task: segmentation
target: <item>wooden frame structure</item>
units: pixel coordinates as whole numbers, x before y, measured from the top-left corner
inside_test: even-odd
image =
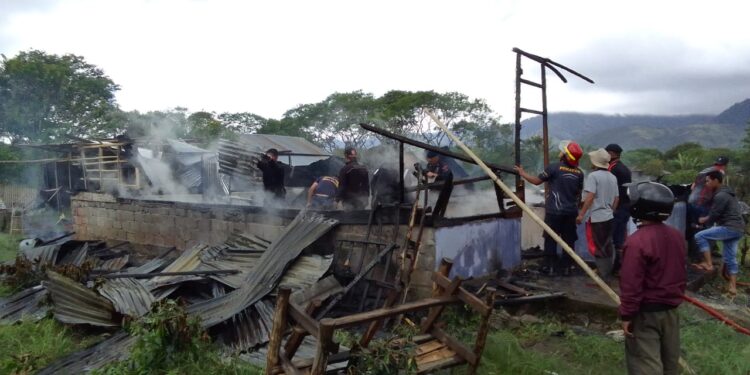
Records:
[[[493,311],[495,294],[494,290],[488,290],[487,297],[483,300],[461,287],[462,279],[457,277],[451,280],[447,277],[452,266],[452,261],[443,258],[438,271],[433,274],[433,290],[432,297],[395,306],[401,291],[393,291],[386,300],[383,307],[375,310],[336,318],[327,318],[317,321],[311,316],[321,301],[317,301],[304,308],[290,301],[290,289],[280,287],[277,298],[266,363],[265,374],[305,374],[320,375],[325,374],[329,363],[340,362],[349,358],[353,351],[339,352],[339,345],[333,342],[333,335],[336,330],[368,324],[368,328],[359,341],[359,348],[354,350],[366,351],[370,342],[386,321],[391,318],[396,318],[410,312],[427,311],[427,315],[419,325],[419,335],[411,339],[417,345],[416,354],[417,370],[419,375],[462,364],[468,364],[467,374],[475,374],[480,362],[489,329],[489,319]],[[436,324],[445,307],[452,304],[466,304],[481,316],[474,348],[469,348],[448,334]],[[303,339],[308,335],[314,336],[318,342],[315,357],[311,359],[292,360]],[[283,349],[281,344],[289,323],[293,323],[291,332]],[[402,345],[406,343],[402,338],[394,342]]]

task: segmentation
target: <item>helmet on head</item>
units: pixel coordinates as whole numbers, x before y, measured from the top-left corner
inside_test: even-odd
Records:
[[[641,220],[660,221],[666,220],[671,214],[674,204],[674,196],[670,189],[664,185],[654,182],[642,182],[629,185],[628,193],[630,200],[630,213],[633,218]]]
[[[566,161],[573,166],[578,166],[580,160],[583,154],[583,151],[579,144],[573,141],[568,140],[564,141],[560,141],[559,148],[563,155]]]

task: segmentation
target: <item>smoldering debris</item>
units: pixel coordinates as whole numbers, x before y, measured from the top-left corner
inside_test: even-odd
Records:
[[[272,241],[259,237],[235,232],[220,246],[197,245],[179,254],[169,249],[139,265],[133,263],[136,257],[131,246],[125,242],[110,246],[98,241],[75,241],[67,239],[63,243],[26,249],[24,254],[31,254],[36,264],[44,264],[44,279],[35,286],[20,291],[0,304],[0,324],[12,324],[23,319],[40,319],[50,310],[55,319],[66,324],[98,327],[102,329],[120,329],[125,322],[146,315],[157,300],[167,298],[182,301],[193,315],[203,319],[203,326],[213,326],[209,331],[218,343],[235,352],[252,350],[267,343],[273,318],[273,296],[268,296],[279,282],[298,291],[297,302],[307,304],[309,299],[329,295],[342,288],[331,276],[320,281],[330,268],[333,256],[302,255],[302,251],[336,225],[336,221],[312,213],[301,213],[278,238]],[[76,369],[87,372],[128,355],[121,353],[105,361],[95,360],[91,357],[104,348],[112,346],[126,350],[132,343],[132,339],[123,331],[98,345],[56,361],[40,373],[65,372]],[[62,267],[81,270],[85,264],[84,277],[71,278],[54,271]],[[200,306],[211,306],[216,315],[209,319]],[[226,297],[248,296],[225,304]],[[229,319],[214,319],[224,315]]]

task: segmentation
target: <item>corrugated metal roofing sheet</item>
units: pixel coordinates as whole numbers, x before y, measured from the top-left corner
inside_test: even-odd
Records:
[[[70,279],[49,270],[47,274],[49,279],[44,284],[49,292],[53,303],[53,310],[55,318],[64,323],[73,324],[87,324],[99,326],[119,326],[119,322],[116,322],[114,318],[114,306],[110,301],[100,296],[93,291]]]
[[[23,319],[30,319],[36,321],[42,319],[50,308],[41,303],[47,295],[46,287],[38,285],[15,294],[0,303],[0,324],[14,324]]]
[[[150,311],[151,305],[155,302],[155,298],[143,284],[139,280],[128,278],[121,278],[119,279],[109,279],[99,289],[100,294],[111,301],[116,311],[122,314],[134,317],[139,317],[144,315]]]
[[[306,139],[299,137],[279,135],[257,134],[244,134],[239,136],[239,142],[247,145],[251,151],[264,152],[271,148],[275,148],[280,152],[288,152],[301,154],[330,155],[330,154]]]
[[[115,361],[121,361],[127,359],[130,353],[130,348],[135,344],[136,338],[122,331],[115,334],[111,337],[87,349],[73,353],[57,360],[38,372],[37,375],[74,374],[86,373],[100,368]]]
[[[263,254],[255,267],[257,271],[249,273],[241,288],[222,296],[204,302],[189,306],[188,312],[201,318],[204,326],[210,327],[227,320],[251,306],[273,291],[288,265],[299,256],[302,250],[333,228],[338,222],[317,214],[301,212],[285,229],[283,233],[269,247]]]

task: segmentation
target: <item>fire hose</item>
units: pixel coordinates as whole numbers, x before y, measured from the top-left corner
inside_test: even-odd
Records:
[[[735,329],[736,331],[750,336],[750,330],[746,329],[730,319],[723,315],[718,311],[694,298],[684,295],[681,297],[686,301],[705,311],[710,315],[714,317],[725,324]]]

